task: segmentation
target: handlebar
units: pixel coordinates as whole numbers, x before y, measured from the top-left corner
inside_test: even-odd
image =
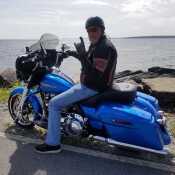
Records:
[[[36,64],[36,65],[34,69],[39,65],[42,66],[46,66],[51,67],[52,65],[58,67],[60,67],[61,63],[62,63],[63,59],[68,58],[66,57],[71,56],[72,56],[72,54],[69,54],[73,52],[67,49],[71,48],[65,44],[62,44],[61,49],[58,51],[55,50],[57,49],[49,50],[45,50],[45,51],[41,48],[42,49],[32,52],[33,51],[29,50],[29,47],[26,47],[26,53],[29,57],[31,59],[23,61],[26,63],[31,62],[37,63]],[[47,62],[49,62],[48,66]],[[54,63],[52,64],[50,64],[50,63]],[[55,62],[53,61],[56,60]]]

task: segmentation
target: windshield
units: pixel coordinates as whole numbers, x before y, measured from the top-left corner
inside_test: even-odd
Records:
[[[32,52],[38,51],[42,49],[47,50],[47,49],[50,50],[56,50],[57,47],[59,43],[59,40],[57,36],[53,34],[46,33],[44,34],[40,37],[39,41],[35,43],[29,47],[29,51]]]

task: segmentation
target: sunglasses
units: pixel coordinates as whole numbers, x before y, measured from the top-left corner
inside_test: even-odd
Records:
[[[98,28],[94,27],[90,27],[92,28],[88,28],[87,31],[89,33],[96,33],[98,30]]]

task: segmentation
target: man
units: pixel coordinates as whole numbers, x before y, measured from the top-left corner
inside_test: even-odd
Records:
[[[90,46],[88,52],[86,52],[84,42],[82,38],[80,38],[81,42],[76,44],[75,43],[76,52],[67,52],[71,55],[79,59],[81,63],[82,69],[81,68],[80,84],[75,85],[68,90],[56,96],[50,100],[49,105],[48,127],[48,131],[45,143],[40,145],[36,146],[36,151],[40,153],[57,153],[61,151],[60,140],[60,127],[61,109],[69,105],[79,101],[95,95],[106,90],[111,87],[116,66],[117,58],[117,52],[111,41],[106,38],[105,33],[105,26],[103,21],[99,16],[89,18],[86,22],[86,28],[90,42]]]

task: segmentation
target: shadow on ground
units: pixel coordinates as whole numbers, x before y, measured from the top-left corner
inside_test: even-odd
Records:
[[[34,148],[35,145],[31,144],[27,144],[14,140],[8,142],[8,144],[13,141],[13,145],[15,145],[9,159],[11,165],[9,171],[8,175],[59,175],[70,175],[68,174],[75,175],[107,175],[105,174],[112,175],[141,175],[139,174],[146,175],[153,175],[157,174],[162,175],[173,175],[170,173],[150,168],[133,165],[105,159],[93,157],[94,156],[89,156],[68,151],[64,151],[60,154],[48,155],[42,155],[35,153]],[[13,128],[8,128],[6,133],[10,133],[8,132]],[[7,134],[8,138],[9,134]]]
[[[175,165],[173,159],[174,161],[174,155],[170,154],[170,153],[167,155],[162,155],[151,153],[144,151],[140,151],[126,148],[122,147],[119,147],[96,141],[92,141],[87,139],[83,139],[67,137],[62,137],[62,143],[65,144],[86,148],[112,154],[120,156],[125,156],[138,159],[151,161],[155,162],[162,163],[170,165]],[[13,126],[9,126],[5,131],[6,132],[8,138],[8,134],[18,135],[27,137],[28,138],[36,139],[40,139],[44,140],[44,136],[46,133],[42,131],[41,131],[37,128],[29,129],[25,129],[20,127],[16,125],[11,125]]]

